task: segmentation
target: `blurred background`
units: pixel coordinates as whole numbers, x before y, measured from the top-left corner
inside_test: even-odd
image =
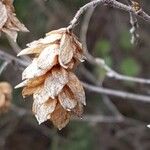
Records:
[[[12,101],[13,105],[11,109],[5,113],[0,113],[0,150],[150,150],[150,129],[146,128],[146,124],[150,123],[150,103],[146,103],[142,101],[134,101],[127,98],[123,99],[119,97],[114,97],[96,93],[86,89],[87,105],[84,110],[83,119],[74,119],[70,121],[69,125],[60,131],[53,127],[51,123],[47,121],[41,125],[38,124],[35,118],[30,112],[32,104],[32,97],[24,100],[21,95],[21,89],[13,90],[13,97]],[[132,45],[130,41],[131,36],[129,31],[131,27],[129,20],[129,14],[125,12],[108,7],[97,6],[92,15],[87,34],[87,46],[89,51],[93,56],[103,58],[109,66],[119,73],[130,76],[137,77],[150,78],[150,25],[139,18],[139,27],[138,32],[140,36],[137,45]],[[14,4],[17,16],[26,26],[30,31],[30,33],[19,33],[18,40],[17,39],[18,45],[16,45],[3,34],[0,38],[0,51],[8,53],[12,56],[17,57],[14,49],[25,48],[27,43],[45,36],[45,33],[51,30],[67,26],[74,15],[81,6],[90,1],[88,0],[14,0]],[[76,73],[81,81],[95,85],[96,84],[107,88],[145,95],[150,95],[150,86],[147,84],[142,84],[124,81],[120,81],[106,77],[106,72],[101,68],[86,62],[77,67]],[[10,57],[10,60],[0,76],[0,81],[8,81],[13,87],[21,81],[21,77],[22,69],[16,61]],[[74,31],[79,38],[81,35],[82,24],[85,16],[83,15]],[[142,6],[145,11],[150,14],[150,0],[142,0]],[[0,62],[1,66],[6,62],[1,59]],[[118,0],[124,3],[125,3],[125,0]]]

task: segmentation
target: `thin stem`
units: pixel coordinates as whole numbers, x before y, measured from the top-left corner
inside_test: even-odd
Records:
[[[117,90],[107,89],[109,88],[104,88],[96,86],[91,85],[86,83],[83,83],[83,86],[88,90],[99,93],[108,95],[118,97],[120,97],[124,99],[128,99],[132,100],[131,99],[135,101],[139,101],[147,103],[150,103],[150,96],[141,95],[139,94],[135,94],[128,92],[121,91]]]
[[[137,11],[133,8],[130,6],[128,6],[119,2],[115,0],[97,0],[90,2],[81,7],[77,12],[74,17],[71,21],[69,26],[68,27],[69,30],[73,29],[76,25],[80,17],[85,11],[91,7],[96,7],[98,5],[106,4],[114,8],[120,9],[125,11],[127,12],[131,12],[136,16],[137,16],[150,23],[150,16],[141,9],[138,11]]]

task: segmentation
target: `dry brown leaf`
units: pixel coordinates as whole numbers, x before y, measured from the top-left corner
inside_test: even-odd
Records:
[[[53,68],[51,74],[49,74],[49,75],[46,79],[44,85],[44,89],[48,94],[51,98],[55,98],[61,91],[63,87],[67,84],[68,80],[68,74],[66,70],[62,68],[59,67],[55,68],[57,67]]]
[[[63,108],[59,103],[58,103],[54,111],[51,115],[50,119],[56,127],[60,130],[66,126],[69,122],[71,115],[72,114],[64,109]]]
[[[57,60],[58,50],[59,46],[57,44],[53,44],[49,46],[44,49],[39,56],[37,60],[37,64],[39,68],[46,70],[50,70],[53,66],[57,64]]]
[[[33,104],[33,108],[32,109],[35,115],[35,116],[37,119],[39,123],[40,124],[44,122],[49,119],[50,115],[55,109],[57,102],[57,100],[55,99],[49,99],[48,101],[44,103],[39,105],[39,103],[34,100]]]
[[[66,68],[67,68],[66,64],[68,64],[71,60],[73,57],[73,53],[74,49],[73,51],[72,41],[72,37],[67,33],[63,34],[60,44],[59,57],[59,61],[60,65]]]
[[[85,94],[84,90],[82,85],[78,79],[75,75],[74,73],[70,72],[69,73],[69,82],[67,84],[68,88],[69,87],[73,93],[75,98],[78,102],[83,104],[86,105]]]
[[[73,93],[72,92],[68,87],[64,87],[63,89],[58,96],[59,101],[63,108],[69,111],[71,111],[74,107],[75,109],[76,104],[77,106],[77,101],[74,97]]]

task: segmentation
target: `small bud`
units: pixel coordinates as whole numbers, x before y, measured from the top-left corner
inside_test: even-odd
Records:
[[[131,6],[137,13],[141,8],[139,1],[136,1],[132,0],[132,4]]]

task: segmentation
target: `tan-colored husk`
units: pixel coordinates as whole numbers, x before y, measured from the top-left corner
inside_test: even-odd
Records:
[[[11,0],[3,0],[3,1],[1,0],[0,3],[0,32],[4,32],[5,33],[11,38],[15,41],[16,41],[17,37],[18,31],[27,32],[29,32],[27,28],[20,22],[16,16],[15,11],[13,5],[13,1]]]
[[[24,71],[22,75],[24,81],[16,87],[23,87],[22,93],[24,97],[26,96],[33,95],[33,111],[40,125],[47,120],[51,120],[55,126],[59,129],[61,129],[67,125],[72,115],[82,116],[83,110],[83,105],[86,105],[85,98],[85,94],[82,85],[76,76],[73,72],[74,68],[76,67],[78,63],[83,61],[84,56],[83,55],[83,51],[81,43],[77,39],[73,33],[64,28],[56,30],[47,33],[45,38],[40,39],[31,43],[27,44],[28,48],[25,49],[17,55],[35,55],[32,62]]]

